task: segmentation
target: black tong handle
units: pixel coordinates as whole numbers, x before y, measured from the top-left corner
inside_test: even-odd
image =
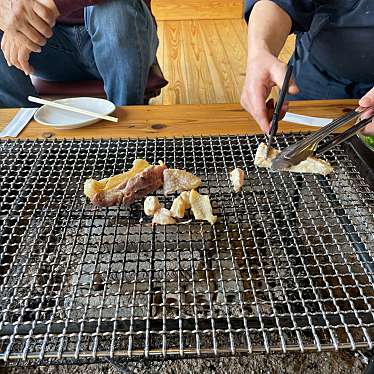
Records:
[[[289,83],[292,75],[293,69],[293,65],[288,65],[288,66],[284,81],[282,86],[278,100],[274,110],[273,119],[275,118],[277,123],[279,120],[280,112],[285,99],[286,94],[288,93]]]
[[[273,139],[273,138],[276,134],[278,130],[278,125],[281,109],[283,105],[285,97],[288,92],[289,84],[292,74],[293,69],[293,65],[289,64],[287,70],[280,93],[280,94],[273,113],[271,127],[269,133],[268,148],[267,152],[268,152],[272,143]]]

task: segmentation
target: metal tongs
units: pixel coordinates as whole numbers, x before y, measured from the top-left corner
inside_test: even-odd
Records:
[[[351,121],[360,117],[364,113],[373,108],[358,108],[334,120],[329,124],[322,128],[318,131],[311,134],[300,141],[284,149],[272,162],[271,168],[274,170],[283,170],[298,164],[302,161],[315,154],[322,154],[328,151],[334,147],[349,139],[372,121],[374,114],[365,119],[361,120],[344,132],[334,137],[329,141],[324,144],[321,148],[317,149],[319,143],[334,132],[347,124]]]

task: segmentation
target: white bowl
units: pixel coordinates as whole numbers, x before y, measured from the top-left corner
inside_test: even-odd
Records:
[[[55,108],[47,105],[44,105],[35,112],[34,118],[37,122],[43,125],[53,127],[56,129],[65,130],[78,128],[90,125],[99,121],[101,121],[101,119],[60,109]],[[56,100],[55,102],[82,109],[94,112],[103,115],[109,115],[116,109],[115,105],[111,102],[102,98],[82,97],[77,97],[75,98],[71,98]]]

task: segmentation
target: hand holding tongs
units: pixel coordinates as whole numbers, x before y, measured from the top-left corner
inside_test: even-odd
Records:
[[[273,170],[279,170],[286,169],[299,163],[315,153],[321,154],[327,151],[352,137],[354,135],[360,130],[369,124],[373,120],[374,115],[372,115],[366,119],[361,120],[353,126],[341,134],[336,136],[317,150],[317,147],[320,141],[321,141],[338,129],[342,127],[351,121],[361,116],[365,112],[372,108],[358,108],[336,119],[318,131],[311,134],[302,140],[284,149],[273,161],[271,166]]]
[[[273,113],[271,127],[269,132],[269,136],[266,155],[267,158],[272,144],[273,143],[273,139],[276,134],[278,129],[278,125],[280,114],[281,109],[283,105],[285,97],[288,92],[289,84],[291,77],[293,69],[293,67],[290,63],[288,66],[284,81],[282,86],[278,100]]]

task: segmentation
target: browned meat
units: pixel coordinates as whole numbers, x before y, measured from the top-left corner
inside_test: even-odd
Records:
[[[121,191],[108,190],[106,191],[102,191],[97,193],[92,197],[91,201],[94,205],[102,207],[107,207],[111,206],[120,205],[122,204],[123,196],[123,192]]]
[[[110,190],[105,190],[94,195],[91,201],[95,205],[104,207],[123,204],[130,205],[135,201],[144,197],[148,194],[153,192],[160,188],[163,184],[163,172],[167,167],[164,165],[158,165],[156,166],[151,166],[146,169],[115,188]]]

